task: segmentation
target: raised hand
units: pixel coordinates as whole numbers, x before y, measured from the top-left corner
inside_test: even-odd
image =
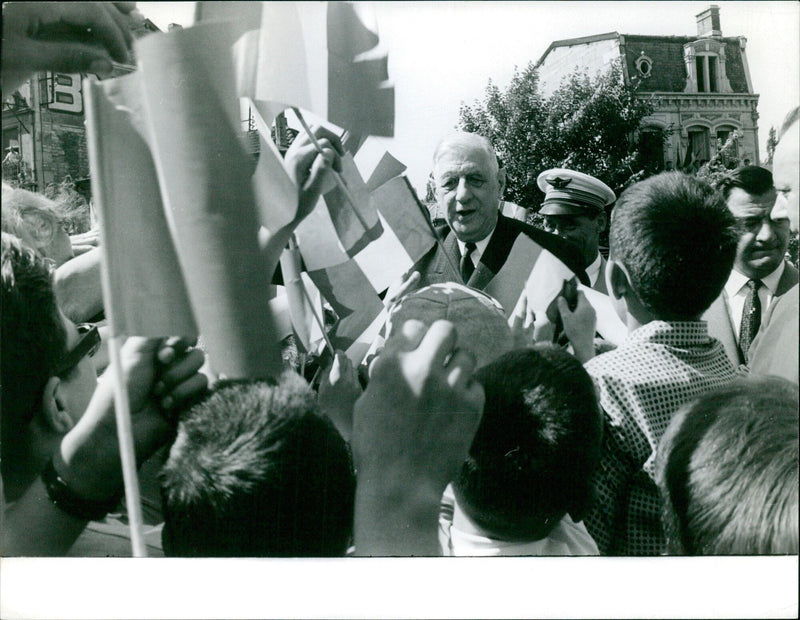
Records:
[[[122,63],[128,62],[132,39],[131,31],[132,19],[130,15],[135,8],[135,2],[10,2],[3,5],[3,48],[2,83],[4,94],[13,91],[33,72],[47,70],[65,73],[91,73],[106,75],[112,72],[112,60]]]
[[[485,396],[481,386],[472,379],[475,362],[471,354],[455,348],[456,334],[454,326],[446,321],[437,321],[428,330],[420,321],[408,321],[387,342],[383,351],[373,365],[370,382],[364,394],[356,403],[354,415],[353,446],[358,475],[355,524],[356,554],[361,555],[435,555],[437,551],[437,516],[441,494],[464,460],[479,422]]]

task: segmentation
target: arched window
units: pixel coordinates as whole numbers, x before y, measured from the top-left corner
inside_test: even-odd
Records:
[[[695,126],[687,129],[688,141],[686,156],[684,163],[684,167],[697,167],[708,161],[710,157],[709,131],[706,127]]]
[[[717,128],[716,132],[717,150],[721,149],[726,143],[731,135],[735,133],[736,129],[732,126],[728,125],[724,125]],[[734,157],[738,157],[738,143],[734,142],[731,154]]]

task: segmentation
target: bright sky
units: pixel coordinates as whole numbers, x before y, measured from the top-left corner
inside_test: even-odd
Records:
[[[371,138],[364,147],[367,156],[379,157],[386,149],[409,167],[408,176],[418,191],[424,192],[432,152],[439,139],[455,127],[460,103],[481,99],[489,79],[502,88],[508,84],[515,67],[523,68],[531,61],[537,61],[552,41],[616,31],[622,34],[664,35],[696,35],[696,16],[712,3],[650,1],[632,2],[374,2],[382,46],[389,52],[389,75],[396,88],[396,122],[394,139]],[[718,2],[723,36],[746,36],[746,51],[755,92],[759,94],[759,140],[761,156],[766,157],[765,144],[770,126],[778,127],[788,110],[800,102],[800,3],[789,0]],[[164,30],[171,21],[188,27],[193,21],[194,2],[139,2],[139,10]]]

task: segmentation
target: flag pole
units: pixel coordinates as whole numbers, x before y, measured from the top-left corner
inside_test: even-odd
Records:
[[[124,374],[121,366],[120,337],[112,336],[109,342],[110,365],[112,370],[113,376],[115,408],[115,414],[122,467],[126,504],[131,535],[132,557],[147,557],[147,553],[143,535],[143,521],[140,494],[134,448],[129,398],[125,385]]]
[[[299,281],[298,283],[305,299],[308,303],[309,307],[314,318],[319,327],[325,341],[326,345],[335,357],[335,349],[325,329],[324,323],[319,316],[310,297],[306,288],[303,284],[301,276],[298,274]],[[289,249],[294,250],[298,248],[295,236],[292,234],[289,241]]]
[[[332,170],[333,176],[336,183],[343,193],[354,214],[365,231],[369,231],[370,228],[356,207],[354,199],[342,178],[336,170]],[[322,154],[322,148],[308,125],[298,107],[291,107],[306,133],[319,153]]]
[[[143,535],[143,522],[131,420],[130,404],[121,362],[121,344],[115,326],[108,243],[101,243],[101,283],[110,333],[109,346],[110,370],[113,386],[115,416],[129,525],[133,557],[147,557]],[[94,173],[100,163],[100,134],[96,126],[98,114],[95,89],[85,87],[92,84],[88,79],[83,82],[87,100],[87,143],[91,168]],[[97,213],[101,229],[103,228],[103,216],[106,193],[102,183],[96,181],[99,175],[93,174],[93,192],[97,206]]]

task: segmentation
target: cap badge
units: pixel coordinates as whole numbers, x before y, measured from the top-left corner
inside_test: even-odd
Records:
[[[564,188],[571,183],[572,179],[571,178],[549,177],[545,181],[554,188],[559,190]]]

